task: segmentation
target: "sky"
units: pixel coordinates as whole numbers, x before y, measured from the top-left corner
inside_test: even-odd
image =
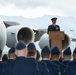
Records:
[[[22,16],[28,18],[33,18],[40,17],[46,15],[50,15],[65,16],[69,16],[76,17],[76,0],[0,0],[0,15],[15,16]]]
[[[27,18],[35,18],[40,17],[46,15],[54,15],[63,17],[68,16],[76,17],[76,0],[0,0],[0,15],[7,16],[21,16]],[[9,49],[7,47],[4,49]]]

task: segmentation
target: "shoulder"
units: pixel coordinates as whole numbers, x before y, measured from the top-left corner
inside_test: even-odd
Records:
[[[43,61],[38,61],[38,65],[41,66],[46,66],[46,63],[42,62]]]
[[[51,65],[57,69],[58,68],[60,67],[54,63],[50,61]]]
[[[59,25],[57,25],[55,26],[59,27]]]
[[[70,66],[75,66],[76,65],[76,61],[72,61],[70,62],[69,63]]]
[[[58,25],[56,25],[56,27],[61,27]]]
[[[52,25],[47,26],[50,27],[52,27]]]

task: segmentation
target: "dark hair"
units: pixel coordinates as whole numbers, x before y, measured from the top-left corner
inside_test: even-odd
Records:
[[[42,52],[41,54],[42,58],[49,57],[50,53]]]
[[[28,49],[28,56],[34,56],[37,51],[33,49]]]
[[[2,50],[0,48],[0,54],[2,54]]]
[[[36,59],[39,60],[40,58],[40,54],[38,50],[37,51],[37,55]]]
[[[7,54],[4,54],[2,58],[2,61],[5,62],[8,60]]]
[[[56,53],[51,53],[51,58],[55,57],[53,58],[55,58],[59,56],[61,54],[59,53],[58,53],[54,54]]]

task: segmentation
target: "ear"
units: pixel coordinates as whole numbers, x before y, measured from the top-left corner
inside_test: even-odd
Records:
[[[37,52],[35,52],[35,60],[37,56]]]

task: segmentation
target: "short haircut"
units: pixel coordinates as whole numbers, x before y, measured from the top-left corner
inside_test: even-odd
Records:
[[[34,49],[28,49],[28,56],[34,56],[37,51]]]
[[[51,53],[51,57],[58,57],[60,54],[61,53]]]
[[[50,53],[45,52],[41,52],[41,54],[42,58],[49,57]]]

